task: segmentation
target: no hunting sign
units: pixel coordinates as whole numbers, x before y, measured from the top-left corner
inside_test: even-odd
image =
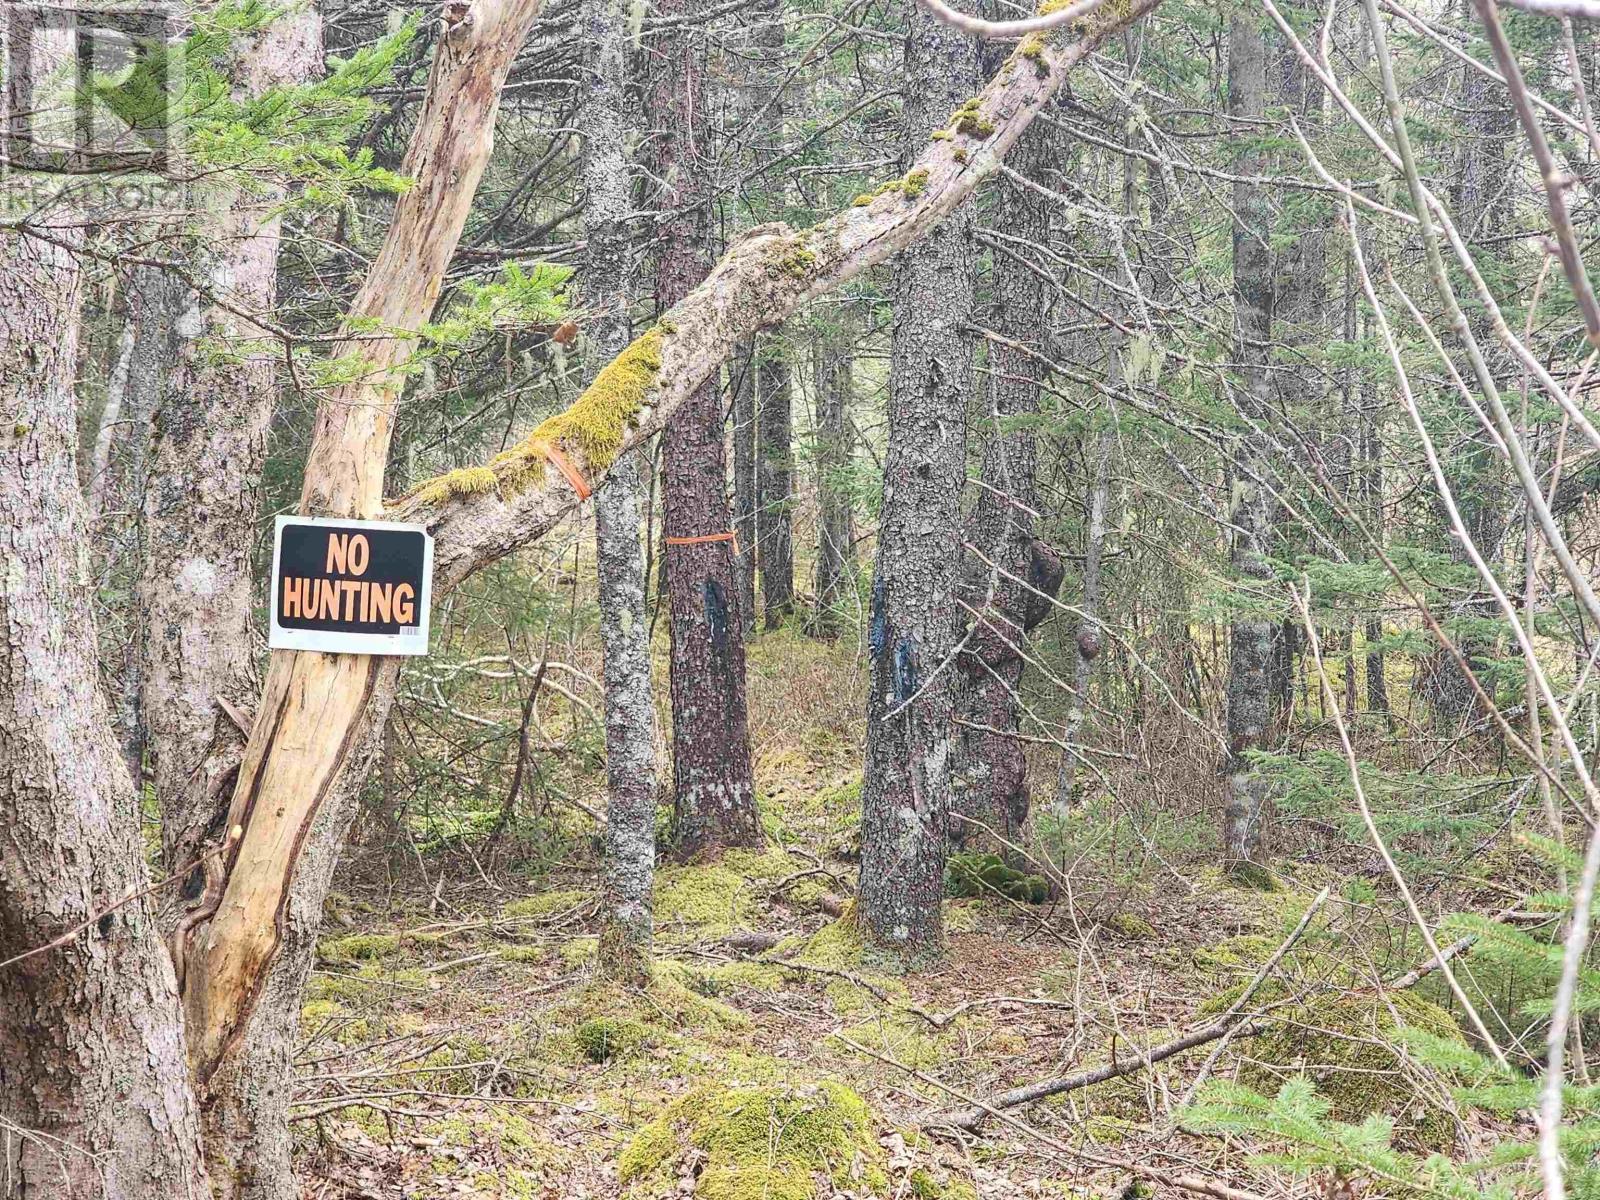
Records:
[[[280,516],[276,519],[269,642],[271,648],[379,655],[422,655],[427,653],[433,543],[423,527],[386,522],[337,520]]]

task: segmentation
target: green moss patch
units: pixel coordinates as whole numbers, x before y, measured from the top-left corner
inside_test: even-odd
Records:
[[[680,1161],[690,1153],[704,1161],[692,1194],[705,1200],[813,1200],[821,1178],[837,1187],[882,1192],[888,1184],[868,1107],[858,1094],[836,1083],[826,1081],[813,1087],[779,1085],[748,1088],[701,1087],[683,1096],[637,1133],[618,1159],[622,1183],[640,1185],[653,1196],[675,1189]]]
[[[513,495],[544,480],[551,446],[565,446],[579,451],[591,475],[607,469],[619,453],[628,429],[635,423],[660,375],[662,337],[670,328],[659,323],[637,339],[605,368],[572,406],[540,423],[524,441],[494,457],[487,467],[471,467],[443,474],[424,483],[410,495],[423,503],[436,504],[453,497],[471,495],[498,489],[502,495]]]
[[[648,1029],[641,1023],[632,1019],[607,1016],[599,1016],[589,1019],[578,1026],[573,1035],[578,1047],[591,1062],[602,1063],[634,1054],[648,1041]]]
[[[837,1040],[840,1048],[853,1054],[858,1053],[842,1040],[847,1039],[866,1050],[888,1057],[912,1069],[930,1068],[950,1059],[945,1037],[913,1014],[900,1012],[881,1015],[841,1030]]]
[[[948,127],[952,132],[974,137],[985,138],[995,131],[995,124],[981,113],[980,98],[974,97],[966,101],[953,112]]]
[[[590,899],[589,893],[575,889],[560,889],[541,893],[509,902],[501,910],[502,918],[518,920],[541,917],[574,909]]]
[[[1304,1074],[1330,1103],[1333,1117],[1354,1124],[1376,1114],[1394,1117],[1397,1141],[1426,1149],[1440,1149],[1453,1144],[1455,1129],[1449,1110],[1423,1093],[1407,1078],[1401,1046],[1405,1029],[1465,1044],[1457,1024],[1446,1010],[1410,992],[1392,992],[1386,996],[1349,994],[1313,1002],[1287,1011],[1272,1029],[1251,1040],[1246,1049],[1250,1062],[1241,1070],[1241,1082],[1267,1095],[1275,1094],[1287,1074]]]
[[[1127,912],[1118,912],[1107,918],[1105,922],[1106,927],[1119,936],[1131,941],[1146,941],[1157,937],[1157,932],[1148,920],[1135,914]]]
[[[316,951],[319,959],[328,963],[350,963],[375,960],[393,955],[400,949],[401,940],[398,934],[356,934],[320,942]]]
[[[946,870],[946,891],[955,896],[976,897],[999,895],[1025,903],[1040,904],[1048,898],[1048,886],[1041,876],[1026,873],[1009,866],[997,855],[990,853],[962,852],[950,856]]]
[[[916,1167],[909,1172],[907,1179],[912,1195],[919,1200],[978,1200],[978,1194],[973,1185],[964,1180],[948,1177],[943,1178],[926,1168]]]
[[[723,937],[737,929],[750,927],[758,914],[759,885],[774,882],[799,869],[796,861],[779,849],[762,852],[729,849],[718,862],[667,868],[657,873],[654,909],[655,920],[664,934],[687,934],[696,938]]]

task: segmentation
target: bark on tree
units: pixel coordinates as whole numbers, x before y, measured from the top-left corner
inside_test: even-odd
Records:
[[[151,420],[172,355],[170,348],[184,296],[184,286],[164,269],[140,264],[129,272],[127,314],[91,467],[90,514],[95,521],[94,538],[104,558],[102,575],[133,591],[143,576],[143,510],[149,458]],[[142,783],[146,733],[143,715],[146,623],[135,604],[112,616],[111,627],[101,626],[103,644],[121,647],[113,701],[116,729],[132,781]]]
[[[853,452],[848,412],[853,390],[854,330],[850,306],[839,307],[835,326],[814,340],[814,367],[817,408],[814,448],[818,502],[817,545],[814,580],[814,605],[810,623],[812,633],[825,637],[837,634],[844,598],[854,591],[854,530],[850,496],[845,480]]]
[[[757,563],[758,497],[756,379],[754,338],[740,345],[728,367],[732,396],[730,407],[733,489],[732,529],[736,535],[734,570],[739,606],[741,637],[753,635],[757,610],[755,584]]]
[[[794,609],[794,577],[791,516],[793,467],[791,369],[782,343],[777,337],[765,339],[758,361],[757,414],[758,461],[757,562],[760,573],[764,628],[776,629]]]
[[[650,977],[655,829],[654,714],[639,505],[640,480],[636,456],[630,455],[595,494],[598,587],[605,686],[605,729],[608,790],[604,925],[597,950],[602,973],[627,985],[640,985]],[[625,221],[630,210],[625,101],[628,43],[625,0],[588,0],[583,13],[587,99],[580,112],[587,247],[583,276],[588,309],[586,382],[626,348],[629,338],[629,238]]]
[[[674,775],[674,850],[686,859],[725,847],[759,845],[764,840],[756,811],[747,723],[741,599],[734,574],[720,395],[710,382],[696,391],[663,438],[663,487],[670,621]],[[658,203],[672,214],[664,223],[657,273],[658,304],[665,312],[704,280],[712,264],[710,213],[701,159],[705,146],[703,38],[674,30],[663,47],[663,67],[651,90],[649,109],[657,150],[656,176],[666,184]],[[672,0],[657,11],[666,18],[690,13],[688,0]]]
[[[965,412],[973,381],[973,351],[969,333],[975,286],[974,209],[967,205],[896,261],[893,286],[895,306],[883,494],[870,614],[870,654],[858,913],[865,934],[883,953],[910,965],[942,954],[942,897],[949,819],[953,699],[951,663],[958,629],[954,594],[962,558],[960,504],[965,477]],[[914,5],[909,6],[906,46],[904,120],[908,157],[964,103],[976,80],[977,54],[973,40]]]
[[[49,241],[10,232],[0,237],[0,373],[8,425],[0,434],[0,764],[0,823],[7,846],[0,858],[0,961],[9,960],[89,922],[90,928],[60,948],[0,967],[0,1195],[9,1200],[42,1195],[120,1200],[206,1194],[197,1105],[188,1087],[176,990],[150,898],[140,899],[94,921],[105,908],[149,885],[137,820],[137,795],[125,767],[100,685],[89,589],[85,507],[76,467],[77,435],[73,388],[78,354],[79,273],[73,249],[81,237],[81,215],[62,208],[39,219]]]
[[[1117,444],[1114,411],[1101,426],[1088,453],[1092,457],[1090,485],[1086,504],[1083,572],[1078,624],[1074,641],[1074,686],[1071,706],[1063,732],[1064,747],[1061,753],[1053,807],[1058,816],[1065,815],[1080,803],[1078,783],[1082,754],[1078,747],[1090,704],[1090,691],[1096,664],[1105,648],[1106,639],[1101,612],[1104,586],[1104,554],[1107,539],[1111,468]],[[1113,336],[1108,348],[1107,385],[1113,392],[1123,386],[1122,339]]]
[[[1261,482],[1268,462],[1268,444],[1257,428],[1270,417],[1271,390],[1268,360],[1272,334],[1273,268],[1270,249],[1271,217],[1263,186],[1247,180],[1260,174],[1261,156],[1253,146],[1264,111],[1264,43],[1259,17],[1241,9],[1232,15],[1229,26],[1228,109],[1237,150],[1234,156],[1233,213],[1234,294],[1236,318],[1236,359],[1240,365],[1237,401],[1251,428],[1237,439],[1230,515],[1233,571],[1243,590],[1237,602],[1246,607],[1231,623],[1227,691],[1228,754],[1223,766],[1227,784],[1222,847],[1226,864],[1234,868],[1259,858],[1262,821],[1267,799],[1268,783],[1249,760],[1249,752],[1264,748],[1270,725],[1270,682],[1275,640],[1273,622],[1247,606],[1259,606],[1273,575],[1267,558],[1272,546],[1273,499]]]
[[[184,288],[177,311],[151,312],[149,319],[169,320],[159,353],[160,395],[155,409],[143,517],[143,565],[138,604],[146,630],[143,711],[161,816],[163,859],[169,871],[193,860],[204,842],[218,843],[245,737],[224,708],[248,712],[259,686],[253,671],[254,579],[253,551],[259,514],[259,483],[275,401],[281,349],[235,313]],[[221,210],[199,251],[207,285],[239,312],[269,313],[275,302],[283,185],[255,181],[211,202]],[[237,54],[235,75],[239,92],[248,95],[306,82],[321,72],[321,21],[315,10],[302,10],[273,22]],[[235,353],[218,355],[219,343]]]
[[[1036,355],[999,341],[990,346],[986,412],[978,425],[986,434],[980,489],[969,535],[992,563],[970,558],[956,613],[957,625],[968,632],[953,680],[956,729],[951,781],[953,811],[961,815],[950,830],[953,845],[984,844],[988,850],[1012,857],[1027,820],[1030,801],[1022,743],[1018,740],[1019,696],[1027,632],[1051,614],[1051,606],[1038,592],[1054,597],[1064,576],[1061,559],[1035,536],[1037,441],[1032,428],[1007,428],[1018,417],[1038,413],[1041,366]],[[1048,341],[1051,292],[1040,270],[1015,258],[1016,250],[995,253],[992,327],[1030,347]],[[1000,191],[997,224],[1023,245],[1048,243],[1049,212],[1041,195],[1009,181]],[[1034,128],[1015,151],[1019,171],[1027,175],[1044,160],[1043,129]],[[988,838],[974,821],[998,836]]]

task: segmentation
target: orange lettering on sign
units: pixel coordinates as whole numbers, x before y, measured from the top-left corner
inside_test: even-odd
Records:
[[[410,584],[400,583],[394,589],[393,605],[395,622],[403,626],[409,626],[414,624],[414,591]]]

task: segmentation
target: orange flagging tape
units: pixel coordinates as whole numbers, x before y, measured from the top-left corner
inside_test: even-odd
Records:
[[[733,552],[737,557],[740,553],[736,532],[731,530],[726,532],[688,537],[666,537],[665,542],[668,546],[700,544],[704,543],[728,541],[732,543]]]
[[[579,472],[553,442],[540,442],[540,448],[547,458],[560,471],[576,493],[580,501],[588,499],[592,493],[592,490]]]

